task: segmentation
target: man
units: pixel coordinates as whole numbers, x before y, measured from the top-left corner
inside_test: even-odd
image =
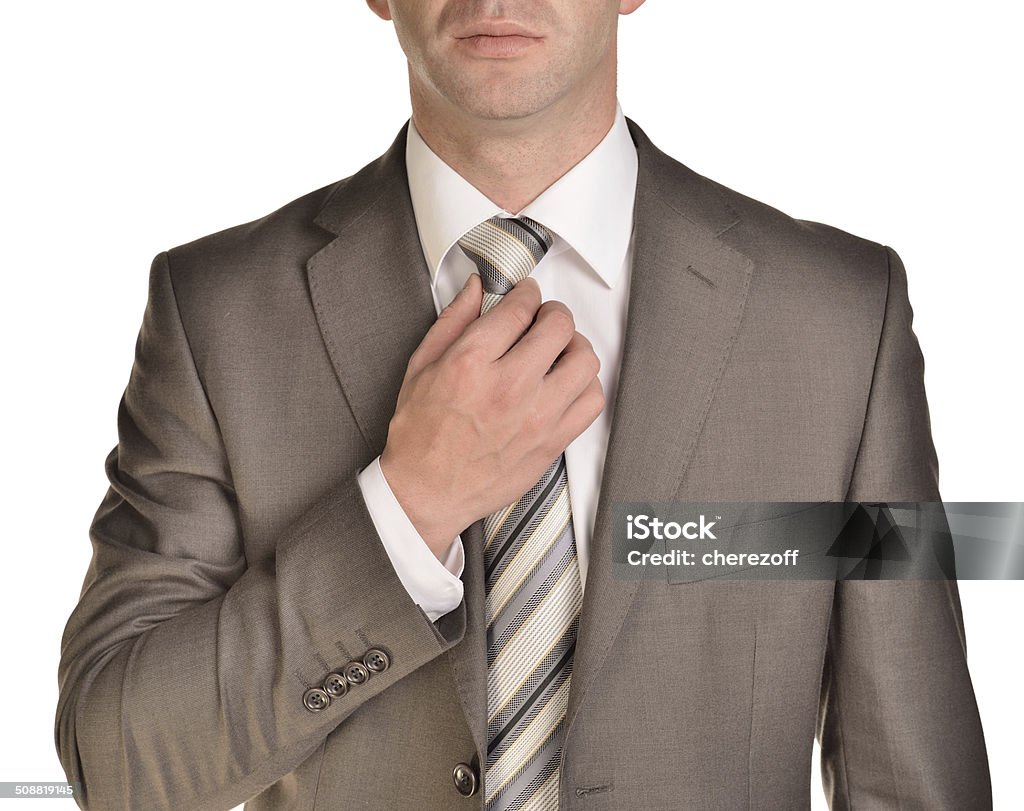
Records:
[[[367,0],[395,28],[408,60],[413,115],[387,152],[351,177],[305,196],[260,219],[161,253],[154,262],[134,367],[119,411],[119,443],[106,462],[111,487],[91,526],[94,557],[62,644],[55,744],[83,808],[186,809],[478,808],[807,809],[811,742],[818,733],[831,808],[985,809],[991,805],[985,747],[967,667],[956,583],[642,581],[612,576],[611,505],[628,500],[938,501],[937,470],[903,265],[890,248],[788,216],[701,177],[661,152],[616,104],[616,15],[633,12],[643,0],[534,1]]]

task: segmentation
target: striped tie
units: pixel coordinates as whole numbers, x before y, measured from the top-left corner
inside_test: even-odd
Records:
[[[564,453],[552,463],[539,482],[517,501],[484,519],[484,552],[488,657],[488,749],[484,785],[487,811],[520,811],[558,808],[558,786],[565,717],[582,593],[568,489]],[[552,235],[542,225],[526,217],[508,218],[492,217],[470,230],[458,243],[477,266],[485,289],[481,313],[487,312],[517,283],[528,276],[552,244]]]

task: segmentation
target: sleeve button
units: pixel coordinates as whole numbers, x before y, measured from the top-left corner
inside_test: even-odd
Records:
[[[343,673],[348,682],[353,685],[359,685],[364,683],[369,679],[370,674],[365,665],[360,662],[350,662],[343,668]]]
[[[388,655],[384,651],[374,648],[367,651],[363,658],[363,663],[371,672],[382,672],[388,669],[390,662]]]
[[[303,703],[307,709],[313,712],[318,712],[326,708],[330,703],[330,696],[322,688],[314,687],[306,691],[303,696]]]
[[[325,678],[322,688],[331,698],[336,698],[345,694],[348,690],[348,681],[344,676],[337,673],[331,673]]]

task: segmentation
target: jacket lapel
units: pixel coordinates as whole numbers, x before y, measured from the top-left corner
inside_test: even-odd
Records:
[[[593,535],[567,711],[567,730],[571,727],[590,685],[594,682],[642,582],[613,575],[612,504],[625,501],[668,501],[676,498],[737,331],[748,292],[754,262],[724,243],[721,237],[740,218],[709,182],[658,150],[634,122],[626,119],[638,151],[638,175],[634,214],[634,251],[623,356]]]
[[[410,355],[436,318],[427,269],[420,244],[405,175],[405,126],[386,153],[349,178],[340,182],[315,219],[316,224],[335,234],[335,238],[308,260],[307,269],[311,296],[319,328],[352,414],[374,459],[384,448],[387,429]]]
[[[338,185],[314,221],[337,236],[307,261],[307,270],[311,296],[318,324],[342,390],[368,448],[367,463],[382,452],[408,360],[436,317],[427,268],[420,243],[409,191],[405,162],[407,123],[384,155]],[[486,749],[486,637],[484,623],[484,586],[481,531],[481,520],[464,531],[465,565],[463,574],[466,626],[464,638],[447,652],[467,721],[482,756]]]

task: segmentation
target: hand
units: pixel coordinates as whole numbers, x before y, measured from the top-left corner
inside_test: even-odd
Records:
[[[434,554],[441,559],[456,536],[475,521],[515,501],[539,480],[547,468],[596,418],[605,405],[604,395],[597,374],[601,365],[588,340],[576,330],[572,314],[561,301],[541,302],[540,288],[531,276],[519,283],[483,316],[479,316],[483,285],[475,273],[452,303],[443,310],[410,358],[380,461],[382,471],[401,506]]]

